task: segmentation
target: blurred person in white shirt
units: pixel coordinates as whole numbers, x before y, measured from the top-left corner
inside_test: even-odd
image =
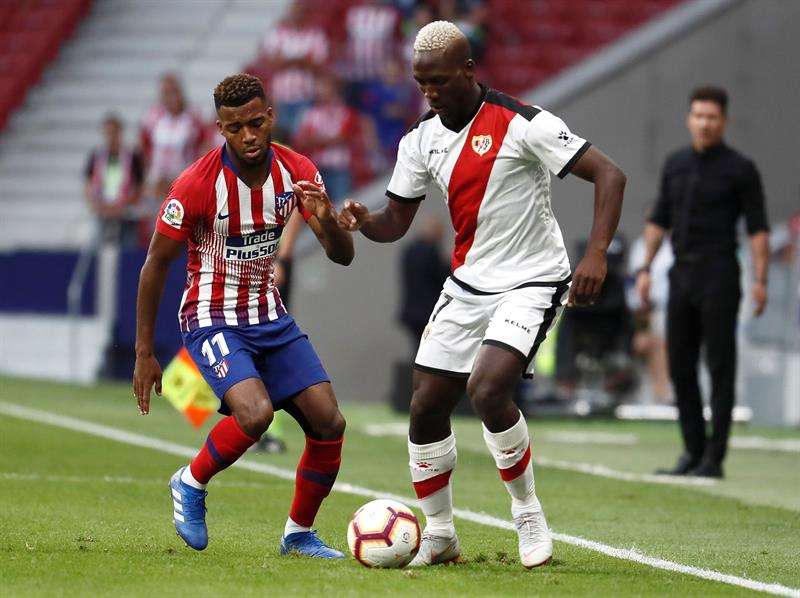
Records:
[[[315,78],[323,73],[328,63],[330,53],[328,35],[321,27],[308,24],[308,2],[295,0],[290,6],[286,17],[272,30],[267,33],[262,44],[260,60],[270,71],[270,83],[268,92],[278,115],[277,125],[286,136],[290,137],[296,132],[297,126],[304,112],[312,103],[315,92]]]
[[[199,114],[188,106],[180,81],[175,74],[169,73],[161,77],[159,102],[150,108],[141,125],[140,142],[147,166],[147,177],[151,196],[158,198],[163,198],[173,180],[190,164],[199,156],[206,135],[204,124]]]
[[[644,324],[634,333],[633,344],[634,352],[646,360],[654,402],[661,404],[671,404],[673,400],[668,369],[666,338],[666,310],[669,293],[669,271],[675,261],[671,243],[667,240],[660,247],[650,267],[650,273],[652,282],[648,305],[642,304],[638,294],[633,288],[628,294],[628,302],[638,321]],[[632,244],[629,255],[629,271],[634,277],[644,265],[645,255],[645,245],[644,238],[640,236]]]

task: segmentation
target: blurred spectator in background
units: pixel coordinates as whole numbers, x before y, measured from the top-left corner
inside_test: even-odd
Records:
[[[308,23],[309,3],[303,0],[295,0],[291,5],[285,18],[275,29],[268,32],[262,44],[260,62],[270,73],[268,92],[277,113],[276,125],[279,129],[276,136],[288,139],[294,135],[303,113],[312,103],[315,92],[315,77],[323,72],[328,62],[330,51],[327,33],[322,28]]]
[[[345,104],[339,92],[338,82],[331,76],[318,79],[316,86],[316,95],[314,103],[305,111],[299,123],[294,140],[294,147],[300,152],[308,155],[317,166],[323,178],[329,197],[335,202],[341,202],[352,187],[351,171],[354,155],[354,147],[361,135],[360,118],[357,112]]]
[[[486,23],[487,9],[484,0],[438,0],[438,19],[454,22],[469,40],[472,50],[472,58],[477,61],[482,57],[486,46]]]
[[[429,318],[440,295],[442,286],[450,271],[449,263],[442,257],[441,246],[444,235],[444,226],[438,218],[430,216],[422,221],[419,235],[404,248],[401,260],[401,303],[399,320],[409,333],[412,349],[412,353],[416,352]]]
[[[393,161],[396,154],[398,144],[415,115],[419,94],[412,83],[405,75],[402,64],[397,59],[390,59],[385,63],[381,79],[365,86],[362,95],[362,106],[374,121],[379,143],[387,161]]]
[[[413,44],[419,30],[426,25],[435,20],[435,14],[432,8],[429,4],[423,2],[418,4],[415,8],[410,18],[405,20],[403,24],[403,38],[401,43],[402,47],[401,49],[403,58],[406,63],[405,67],[408,71],[411,67],[413,52]]]
[[[603,391],[619,402],[633,384],[633,371],[630,357],[633,326],[632,316],[627,304],[625,288],[627,243],[623,237],[617,235],[607,249],[608,271],[599,296],[593,304],[581,307],[573,306],[565,310],[558,330],[556,375],[562,395],[573,399],[574,391],[580,386],[597,381]],[[578,244],[576,256],[585,254],[586,241],[582,241]]]
[[[368,0],[350,7],[346,13],[345,22],[347,41],[345,75],[348,82],[347,95],[348,101],[359,107],[363,88],[380,80],[384,64],[396,53],[398,44],[401,38],[401,28],[402,24],[400,12],[389,2],[381,2],[377,0]]]
[[[136,245],[136,219],[134,208],[140,198],[144,176],[142,158],[137,152],[125,146],[123,139],[124,125],[118,116],[112,113],[104,118],[102,125],[104,142],[103,146],[93,149],[89,155],[85,169],[85,196],[93,213],[97,219],[102,239],[107,242],[119,242],[126,246]]]
[[[172,181],[191,163],[199,156],[205,137],[205,126],[199,115],[187,105],[181,85],[176,75],[169,73],[160,78],[160,101],[150,109],[143,121],[140,134],[142,148],[147,166],[147,177],[150,187],[149,194],[160,201],[166,194]]]
[[[666,311],[669,292],[669,271],[673,264],[674,258],[671,242],[665,241],[660,247],[650,267],[651,278],[650,305],[643,305],[636,291],[629,294],[628,302],[635,315],[636,325],[633,341],[633,351],[644,359],[647,365],[653,398],[656,403],[665,404],[672,402],[671,388],[669,379],[666,337]],[[628,273],[635,276],[645,263],[645,239],[641,235],[632,245],[629,258]]]

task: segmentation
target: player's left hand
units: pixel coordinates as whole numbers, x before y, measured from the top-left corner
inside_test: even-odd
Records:
[[[599,295],[607,273],[607,262],[605,252],[589,250],[575,270],[567,304],[569,306],[585,306],[594,304]]]
[[[292,186],[293,190],[300,200],[307,211],[316,216],[318,220],[322,221],[337,220],[337,215],[335,209],[332,204],[329,197],[324,189],[308,181],[300,181]]]
[[[761,282],[757,281],[753,283],[752,290],[752,296],[754,307],[754,316],[758,317],[764,312],[767,302],[767,292],[766,285]]]
[[[152,355],[142,356],[137,355],[134,369],[133,384],[134,397],[136,398],[140,415],[146,415],[149,413],[151,393],[154,386],[156,394],[161,395],[162,391],[162,371],[160,365],[155,357]]]

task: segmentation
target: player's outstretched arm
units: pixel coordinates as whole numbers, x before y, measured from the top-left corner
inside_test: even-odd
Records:
[[[606,252],[616,232],[622,208],[623,194],[627,179],[625,175],[613,161],[593,145],[581,156],[570,172],[595,184],[594,219],[585,255],[575,270],[568,300],[568,305],[589,305],[594,303],[600,293],[607,271]]]
[[[154,332],[157,313],[170,263],[181,253],[184,244],[155,231],[151,242],[147,257],[141,271],[137,296],[136,341],[135,345],[136,357],[133,380],[133,388],[140,413],[145,416],[149,411],[151,391],[154,385],[157,394],[161,394],[161,368],[153,353]]]
[[[350,231],[360,230],[364,236],[373,241],[382,243],[393,242],[403,237],[409,228],[419,207],[419,202],[409,203],[400,202],[390,198],[388,204],[383,208],[371,214],[363,204],[349,200],[345,201],[343,208],[339,216],[339,225],[343,228]]]
[[[300,199],[306,211],[312,215],[307,222],[325,250],[328,257],[336,263],[347,266],[351,263],[354,257],[354,248],[351,234],[337,225],[338,215],[325,190],[306,180],[292,186],[295,193]]]

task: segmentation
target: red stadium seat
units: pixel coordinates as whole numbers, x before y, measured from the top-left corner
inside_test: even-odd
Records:
[[[91,0],[4,0],[0,0],[0,130],[7,120],[10,112],[20,104],[28,88],[37,82],[46,65],[56,56],[59,48],[74,29],[77,22],[87,10]]]

